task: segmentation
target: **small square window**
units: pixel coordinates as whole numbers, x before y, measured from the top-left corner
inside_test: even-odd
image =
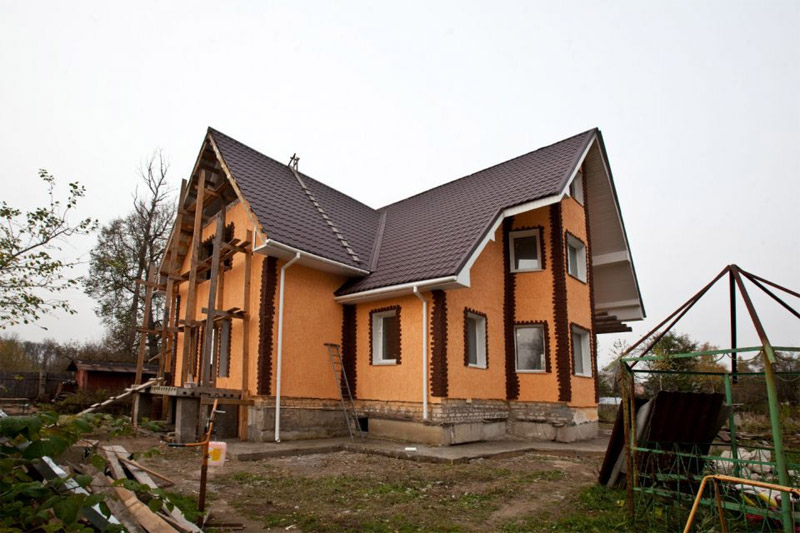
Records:
[[[571,196],[582,205],[584,204],[583,177],[583,173],[580,169],[576,174],[569,186],[568,192],[570,196]]]
[[[541,253],[539,233],[538,229],[518,231],[510,233],[510,255],[511,271],[515,272],[534,271],[542,269]]]
[[[591,354],[589,332],[576,326],[573,326],[571,336],[573,363],[573,367],[575,375],[588,377],[592,377]]]
[[[466,357],[467,366],[479,368],[486,368],[486,317],[482,315],[465,311]]]
[[[585,245],[576,238],[568,234],[567,237],[567,270],[569,274],[578,279],[585,282],[586,280],[586,254]]]
[[[541,372],[545,371],[545,340],[544,335],[545,331],[543,325],[522,325],[515,328],[516,371],[521,372]]]
[[[400,346],[400,340],[399,321],[396,309],[372,313],[372,361],[374,365],[389,364],[396,364],[398,358]]]

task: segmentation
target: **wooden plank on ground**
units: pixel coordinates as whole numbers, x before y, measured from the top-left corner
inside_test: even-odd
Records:
[[[128,470],[138,482],[154,489],[158,489],[158,486],[149,474],[134,461],[128,459],[129,453],[123,446],[110,446],[118,459],[126,465]],[[162,511],[170,516],[170,523],[182,532],[201,533],[201,529],[187,520],[179,509],[175,506],[170,511],[165,504]]]
[[[112,475],[112,478],[116,480],[127,479],[124,471],[115,451],[109,447],[102,447],[102,454],[106,457],[108,465]]]
[[[138,499],[134,493],[120,486],[116,486],[114,489],[117,495],[131,513],[145,530],[150,533],[179,533],[176,529],[169,524],[162,518],[152,511],[143,503]]]

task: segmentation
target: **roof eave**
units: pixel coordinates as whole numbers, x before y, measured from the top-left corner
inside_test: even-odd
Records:
[[[300,253],[299,264],[318,270],[345,276],[365,276],[371,273],[367,270],[361,269],[305,251],[301,249],[267,238],[263,243],[255,247],[253,252],[264,255],[276,257],[282,259],[290,259]]]

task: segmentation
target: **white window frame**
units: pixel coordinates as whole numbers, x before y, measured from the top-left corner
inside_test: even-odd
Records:
[[[567,233],[566,243],[567,269],[568,274],[577,279],[583,282],[587,281],[586,249],[585,244],[578,239]],[[570,253],[570,248],[575,248],[577,258],[574,265]]]
[[[543,324],[522,324],[514,326],[515,361],[515,371],[518,373],[536,373],[538,374],[547,372],[547,356],[548,358],[547,347],[546,330]],[[518,367],[519,355],[517,340],[517,330],[527,328],[535,328],[541,330],[542,346],[542,369],[521,369]]]
[[[510,270],[512,273],[521,272],[525,272],[542,271],[542,254],[541,233],[538,228],[533,228],[535,229],[513,231],[509,233]],[[531,236],[536,236],[537,256],[538,267],[534,268],[515,268],[516,262],[514,250],[514,239],[529,237]]]
[[[486,317],[482,315],[467,311],[465,318],[466,321],[474,320],[476,323],[476,363],[473,364],[468,361],[468,367],[472,368],[487,369],[486,358]],[[467,334],[467,343],[471,342],[470,336]],[[469,343],[465,348],[469,355]],[[469,327],[465,323],[465,327],[469,333]]]
[[[571,331],[570,342],[573,367],[575,376],[586,377],[592,377],[592,360],[590,336],[590,331],[572,324]],[[577,372],[575,346],[576,348],[576,337],[578,337],[579,344],[581,352],[581,361],[583,368],[582,372]]]
[[[391,317],[397,317],[397,309],[393,309],[385,311],[379,312],[371,314],[372,325],[371,323],[372,347],[372,365],[397,365],[396,359],[385,359],[383,351],[384,343],[384,318]]]
[[[570,183],[568,190],[568,194],[576,200],[579,204],[584,205],[583,175],[583,171],[579,170],[573,179]]]

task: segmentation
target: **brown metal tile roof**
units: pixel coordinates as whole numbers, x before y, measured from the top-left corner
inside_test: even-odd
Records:
[[[286,164],[280,163],[209,127],[222,156],[269,237],[277,241],[350,266],[367,269],[374,263],[371,273],[363,278],[351,280],[336,293],[342,295],[404,283],[456,275],[497,217],[504,209],[557,194],[562,191],[584,152],[599,131],[593,129],[382,208],[375,210],[303,174],[303,180],[362,261],[357,262],[349,255],[306,195]],[[385,224],[380,224],[381,215],[385,215]]]
[[[357,254],[361,262],[356,262],[344,248],[300,186],[287,164],[276,161],[209,127],[209,132],[216,143],[224,160],[269,238],[279,242],[347,265],[366,270],[369,264],[379,216],[375,210],[301,173],[301,177]]]

